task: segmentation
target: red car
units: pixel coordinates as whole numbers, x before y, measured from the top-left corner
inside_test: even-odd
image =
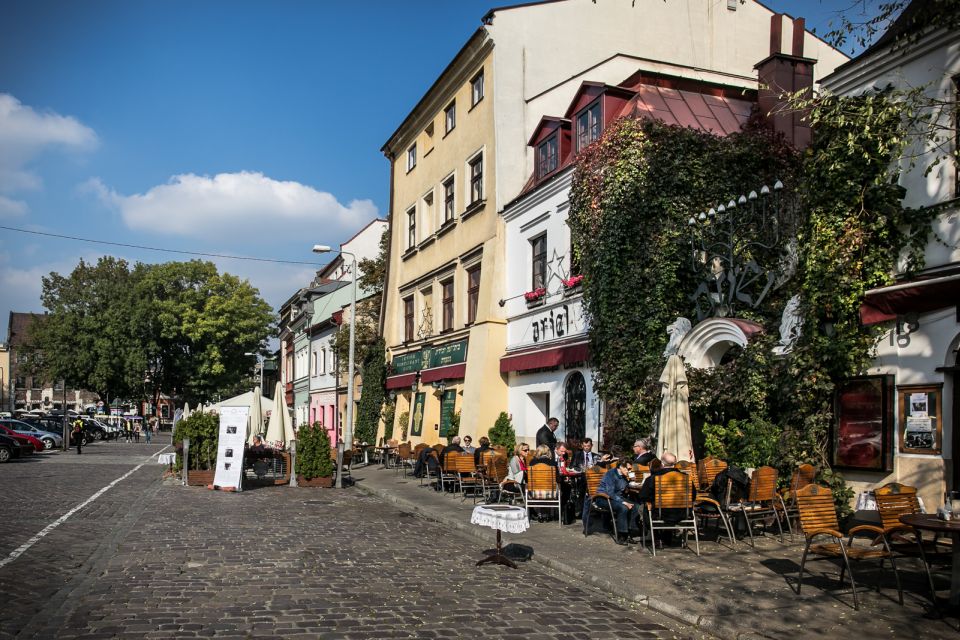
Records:
[[[1,424],[0,425],[0,432],[19,441],[20,442],[32,445],[35,451],[39,452],[44,450],[44,445],[39,439],[29,435],[18,433],[7,427]]]

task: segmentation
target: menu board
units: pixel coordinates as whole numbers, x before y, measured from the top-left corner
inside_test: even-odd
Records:
[[[220,487],[232,487],[240,490],[243,465],[244,447],[246,439],[249,407],[223,407],[219,408],[220,422],[217,461],[213,485]]]
[[[902,385],[898,387],[899,397],[899,437],[900,451],[904,453],[916,453],[934,455],[941,453],[942,447],[941,393],[942,384],[933,385]]]

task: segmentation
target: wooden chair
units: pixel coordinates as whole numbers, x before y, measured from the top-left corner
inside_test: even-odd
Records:
[[[438,491],[441,483],[441,478],[438,452],[431,450],[426,459],[426,469],[424,475],[420,477],[420,485],[424,486],[425,483],[430,484],[435,481]]]
[[[460,454],[455,451],[448,451],[444,458],[442,467],[440,471],[440,484],[441,490],[445,490],[448,485],[453,487],[454,492],[460,492],[460,475],[458,469],[458,464],[457,460]]]
[[[583,532],[584,536],[588,536],[592,513],[596,512],[609,517],[611,525],[611,534],[614,540],[619,544],[615,513],[612,507],[610,496],[605,493],[597,491],[607,469],[595,466],[584,471],[585,487],[585,504],[582,516]]]
[[[850,561],[870,559],[881,560],[890,559],[896,580],[900,604],[903,605],[903,594],[894,558],[885,538],[883,529],[872,525],[861,525],[848,530],[849,539],[846,544],[840,531],[835,506],[831,491],[828,487],[812,484],[798,490],[797,496],[801,527],[806,541],[799,572],[797,590],[798,596],[802,585],[803,570],[809,554],[813,554],[818,559],[842,559],[839,579],[842,587],[845,572],[849,572],[854,601],[854,609],[859,610],[859,601]],[[852,545],[855,534],[864,533],[874,533],[878,536],[871,547],[856,547]],[[813,544],[813,540],[821,536],[831,537],[835,541],[830,543]],[[877,542],[882,543],[882,548],[877,547]]]
[[[535,507],[557,509],[558,513],[558,522],[562,528],[562,518],[560,518],[561,504],[561,494],[557,479],[557,469],[549,464],[538,463],[528,468],[527,475],[527,485],[524,493],[528,519],[530,515],[530,509]]]
[[[938,547],[936,539],[924,541],[919,531],[900,522],[900,516],[921,513],[916,488],[893,482],[874,490],[876,503],[887,544],[892,553],[897,556],[919,558],[923,564],[927,575],[932,601],[936,603],[936,596],[930,568],[930,556],[941,556],[945,549]]]
[[[728,465],[724,460],[708,457],[698,462],[698,478],[701,484],[698,488],[705,491],[709,491],[717,475],[721,472],[727,469]]]
[[[788,525],[788,529],[792,538],[794,531],[792,520],[799,518],[799,512],[797,508],[796,495],[797,491],[806,486],[815,482],[816,470],[814,466],[809,464],[801,464],[794,472],[791,479],[790,485],[785,494],[781,492],[780,499],[781,507]]]
[[[699,480],[698,465],[687,461],[679,461],[676,466],[689,475],[693,486],[697,488],[696,498],[694,502],[694,513],[701,523],[712,522],[716,523],[717,532],[717,542],[720,542],[719,525],[723,525],[727,537],[731,542],[732,547],[736,547],[736,538],[729,520],[725,511],[725,505],[717,501],[706,491],[699,489],[701,485]]]
[[[465,501],[468,491],[470,491],[475,505],[478,491],[481,495],[485,495],[485,491],[484,476],[479,473],[472,453],[463,453],[458,455],[456,459],[457,471],[460,475],[460,491],[462,495],[462,501]]]
[[[396,469],[398,470],[403,469],[403,475],[406,476],[407,469],[408,467],[412,469],[412,464],[411,460],[412,454],[412,450],[409,444],[405,442],[398,446],[396,457],[397,464]]]
[[[507,478],[509,471],[509,462],[505,457],[495,456],[490,463],[491,475],[491,479],[496,479],[498,492],[497,502],[500,503],[507,499],[511,505],[516,499],[524,497],[524,488],[522,484]]]
[[[780,503],[780,497],[777,491],[778,471],[772,467],[766,466],[754,470],[752,475],[747,500],[726,506],[729,513],[742,515],[746,523],[751,546],[755,546],[752,523],[758,521],[764,522],[769,518],[775,520],[779,529],[780,543],[784,542],[782,528],[776,506]]]
[[[699,557],[699,536],[696,517],[694,511],[693,487],[690,476],[682,472],[677,473],[668,472],[655,477],[654,485],[654,501],[646,505],[646,512],[650,534],[652,554],[656,557],[656,538],[655,531],[660,530],[679,530],[684,532],[684,545],[686,546],[690,530],[694,532],[696,544],[696,553]],[[679,521],[671,522],[666,519],[669,514],[664,513],[664,509],[683,510],[684,514]]]
[[[344,451],[342,461],[340,472],[344,483],[348,480],[352,481],[352,474],[351,476],[352,467],[353,451]]]

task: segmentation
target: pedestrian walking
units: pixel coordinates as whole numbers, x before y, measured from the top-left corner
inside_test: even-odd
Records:
[[[76,446],[76,452],[78,455],[82,454],[83,430],[83,421],[78,417],[73,423],[72,436],[74,439]]]
[[[136,422],[134,426],[133,432],[134,436],[134,441],[139,444],[140,438],[142,427],[140,422]]]
[[[132,428],[130,420],[124,420],[124,429],[125,441],[129,443],[132,441]]]
[[[149,444],[152,442],[152,433],[156,430],[157,422],[157,418],[153,417],[150,422],[147,426],[146,433],[146,443]]]

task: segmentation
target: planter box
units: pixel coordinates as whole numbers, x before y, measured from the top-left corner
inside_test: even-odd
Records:
[[[571,297],[580,294],[582,290],[582,284],[578,284],[568,288],[564,288],[563,293],[564,297]]]
[[[187,482],[188,486],[205,486],[213,484],[214,480],[215,470],[212,469],[208,470],[188,470]]]
[[[546,301],[546,295],[541,297],[533,300],[526,300],[526,305],[528,309],[539,307],[544,305]]]
[[[308,480],[299,475],[297,477],[297,485],[303,487],[314,487],[331,488],[333,485],[333,476],[316,478]]]

